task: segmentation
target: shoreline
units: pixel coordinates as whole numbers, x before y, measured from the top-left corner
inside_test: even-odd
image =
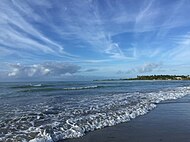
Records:
[[[140,116],[130,121],[125,123],[121,123],[117,125],[93,131],[88,133],[84,136],[79,138],[68,139],[59,141],[60,142],[117,142],[121,141],[138,142],[179,142],[179,141],[184,142],[189,142],[190,126],[190,95],[188,95],[178,100],[166,101],[156,105],[158,106],[153,110],[146,114],[147,115]]]

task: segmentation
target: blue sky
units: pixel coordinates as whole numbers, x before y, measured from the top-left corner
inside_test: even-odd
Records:
[[[0,79],[4,81],[7,80],[26,80],[30,79],[45,80],[86,80],[100,78],[120,78],[133,77],[137,75],[162,74],[190,74],[190,22],[189,18],[190,8],[190,0],[80,0],[82,1],[71,0],[2,0],[0,4]]]

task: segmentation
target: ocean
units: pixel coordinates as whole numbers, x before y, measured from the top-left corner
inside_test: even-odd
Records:
[[[186,95],[190,94],[190,81],[106,81],[90,81],[86,82],[82,81],[76,82],[30,82],[0,83],[0,142],[57,142],[64,139],[80,137],[84,135],[88,132],[110,126],[113,126],[123,122],[127,122],[141,115],[145,115],[156,107],[157,104],[166,102],[169,103]]]

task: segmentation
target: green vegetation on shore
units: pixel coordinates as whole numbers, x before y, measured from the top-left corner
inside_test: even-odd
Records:
[[[149,76],[137,76],[136,78],[132,78],[124,79],[122,80],[190,80],[190,76],[188,75],[189,76],[181,75],[151,75]]]
[[[96,81],[115,81],[130,80],[190,80],[190,76],[188,74],[187,76],[183,75],[151,75],[147,76],[149,75],[145,75],[143,76],[137,76],[136,78],[132,78],[118,79],[112,79],[98,80],[93,80]]]

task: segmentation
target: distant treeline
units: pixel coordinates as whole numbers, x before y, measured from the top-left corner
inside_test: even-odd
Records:
[[[188,74],[187,76],[183,75],[150,75],[148,76],[137,76],[136,78],[132,78],[122,79],[123,80],[190,80],[190,76]]]
[[[115,81],[130,80],[190,80],[190,76],[188,74],[187,76],[183,75],[147,75],[147,76],[145,75],[143,76],[138,76],[135,78],[131,78],[117,79],[112,79],[98,80],[93,80],[96,81]]]

